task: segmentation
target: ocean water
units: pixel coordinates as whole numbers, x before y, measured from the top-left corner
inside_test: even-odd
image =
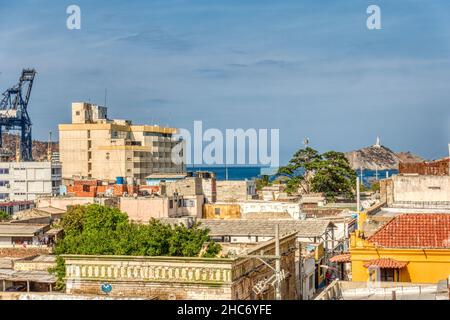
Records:
[[[398,174],[398,170],[394,170],[390,169],[392,170],[357,170],[356,172],[362,181],[362,182],[365,186],[369,186],[375,181],[380,179],[384,179],[392,176]]]
[[[217,180],[226,180],[228,170],[228,180],[243,180],[247,179],[249,180],[261,177],[261,175],[270,172],[274,172],[277,170],[267,170],[268,168],[260,166],[231,166],[227,167],[223,166],[196,166],[194,167],[190,166],[186,168],[188,172],[202,171],[206,171],[215,172]],[[363,171],[357,170],[356,174],[362,178],[362,183],[366,186],[368,186],[378,179],[383,179],[387,177],[390,177],[395,174],[398,174],[398,170],[361,170]]]
[[[261,173],[261,167],[257,166],[245,166],[241,167],[237,166],[232,166],[228,167],[222,166],[196,166],[194,167],[187,167],[187,171],[190,172],[201,171],[205,171],[214,172],[217,180],[233,180],[243,180],[247,179],[249,180],[254,179],[260,177]]]

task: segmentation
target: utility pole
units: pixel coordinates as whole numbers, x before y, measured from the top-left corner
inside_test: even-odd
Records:
[[[304,278],[302,271],[303,273],[302,266],[303,262],[302,251],[302,246],[300,242],[296,242],[298,243],[299,261],[299,267],[298,265],[299,271],[299,277],[300,281],[299,292],[299,296],[298,298],[299,300],[303,300],[303,280],[304,282],[303,276]]]
[[[53,132],[49,131],[49,136],[47,150],[47,160],[51,162],[52,160],[52,133]]]
[[[280,247],[279,230],[279,226],[277,223],[275,226],[275,253],[276,257],[277,257],[275,262],[276,276],[276,284],[275,288],[276,294],[276,300],[281,300],[281,281],[280,277],[281,271],[281,264]]]
[[[358,176],[356,179],[356,190],[357,196],[356,194],[357,198],[357,210],[356,208],[357,214],[359,214],[360,208],[360,180]]]

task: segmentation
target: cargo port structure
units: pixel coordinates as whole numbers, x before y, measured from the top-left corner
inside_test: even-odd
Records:
[[[23,69],[19,82],[19,83],[5,91],[0,102],[0,137],[2,136],[3,128],[5,128],[5,131],[16,130],[20,130],[20,158],[24,161],[32,161],[32,134],[31,130],[32,124],[27,110],[34,79],[36,72],[34,69]],[[2,146],[2,139],[0,139],[0,149]]]

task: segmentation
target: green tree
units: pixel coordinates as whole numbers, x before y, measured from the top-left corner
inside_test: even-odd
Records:
[[[256,179],[255,181],[256,185],[256,189],[258,190],[262,190],[262,188],[270,185],[269,176],[267,175],[262,175],[261,178]]]
[[[0,210],[0,222],[7,221],[11,220],[11,216],[7,213],[3,211]]]
[[[371,185],[370,189],[375,192],[378,191],[380,191],[380,182],[378,181],[374,182]]]
[[[53,273],[55,274],[57,279],[55,285],[55,289],[59,290],[63,290],[65,287],[64,276],[65,278],[65,262],[63,258],[59,256],[57,256],[56,261],[56,266],[48,269],[48,272]]]
[[[288,177],[287,186],[287,192],[291,193],[295,192],[300,188],[304,193],[315,192],[321,192],[325,194],[328,199],[334,199],[336,196],[341,195],[352,198],[354,189],[354,182],[356,178],[356,173],[350,166],[348,161],[342,152],[331,151],[320,154],[309,146],[296,152],[293,157],[286,166],[279,169],[278,174],[284,175]]]

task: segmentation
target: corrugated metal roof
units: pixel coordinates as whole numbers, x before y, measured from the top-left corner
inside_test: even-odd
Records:
[[[276,220],[232,219],[226,220],[204,219],[198,219],[202,227],[210,229],[210,236],[274,236],[275,223],[279,225],[280,235],[288,234],[294,232],[298,232],[298,236],[308,238],[315,237],[319,237],[323,235],[329,227],[334,227],[334,224],[328,220],[296,220],[280,219]]]
[[[33,236],[43,230],[47,225],[40,224],[36,224],[14,223],[0,223],[0,236]]]
[[[56,283],[56,277],[52,274],[42,271],[17,271],[10,269],[0,269],[0,280],[15,281],[27,281],[43,283]]]

